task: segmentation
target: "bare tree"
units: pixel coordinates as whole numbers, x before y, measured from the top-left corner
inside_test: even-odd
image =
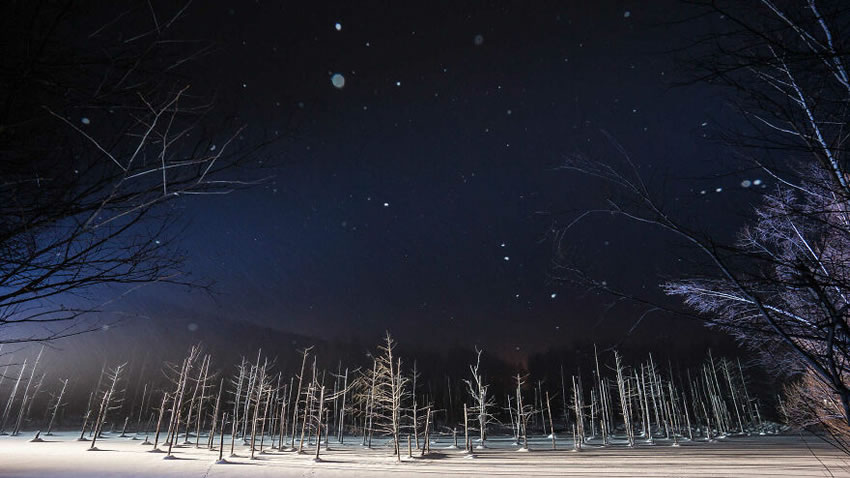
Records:
[[[595,214],[613,215],[657,227],[694,248],[703,257],[702,266],[689,272],[684,278],[663,283],[663,292],[683,299],[687,309],[639,298],[648,310],[665,310],[702,319],[764,353],[765,361],[775,372],[803,377],[793,393],[806,395],[793,400],[799,424],[828,423],[827,430],[837,431],[838,424],[850,431],[850,299],[850,178],[845,157],[850,81],[847,71],[850,10],[841,2],[763,0],[749,3],[714,1],[696,2],[725,19],[697,46],[695,63],[704,73],[697,79],[731,87],[732,99],[749,125],[724,137],[737,155],[762,172],[772,183],[735,241],[725,241],[717,234],[698,231],[664,207],[656,191],[644,181],[623,148],[615,145],[624,159],[622,164],[602,163],[574,156],[563,167],[599,179],[613,190],[604,206],[584,213],[561,229],[561,234]],[[711,401],[718,395],[718,381],[712,376],[705,378],[704,418],[711,416],[726,433],[731,429],[722,404]],[[593,278],[567,263],[561,271],[588,284],[623,297],[636,297]],[[736,391],[729,403],[738,429],[743,428]]]
[[[630,403],[632,398],[627,388],[627,382],[628,374],[624,374],[625,370],[621,360],[621,356],[616,351],[614,352],[616,365],[617,383],[620,398],[621,410],[623,418],[625,430],[629,446],[633,447],[635,443],[634,432]]]
[[[21,382],[27,365],[27,360],[25,359],[22,364],[16,381],[9,394],[9,397],[6,402],[2,416],[0,419],[0,434],[5,434],[5,429],[9,415],[11,411]]]
[[[122,293],[149,282],[204,285],[183,275],[184,253],[178,250],[175,208],[160,207],[169,202],[196,195],[223,194],[253,183],[228,172],[250,151],[234,147],[243,128],[214,118],[205,94],[188,88],[199,59],[213,50],[208,43],[181,41],[179,27],[190,3],[169,8],[153,2],[110,6],[93,11],[71,2],[50,1],[36,4],[15,2],[1,6],[3,54],[0,67],[0,214],[4,217],[0,231],[0,342],[25,342],[60,338],[92,330],[100,325],[89,320],[109,302],[94,299],[105,285],[117,285]],[[28,28],[39,23],[52,28]],[[140,15],[127,15],[138,8]]]
[[[479,443],[478,448],[485,448],[486,430],[488,424],[496,421],[491,411],[495,405],[495,401],[489,394],[489,385],[485,383],[483,376],[480,370],[481,355],[483,351],[476,348],[476,363],[469,366],[471,379],[464,379],[468,392],[473,400],[474,405],[469,410],[473,412],[477,417],[479,428]]]
[[[109,370],[106,377],[107,381],[106,388],[103,390],[101,402],[95,424],[93,428],[94,432],[89,450],[94,451],[99,449],[96,446],[96,442],[101,433],[109,411],[119,408],[120,404],[123,400],[122,393],[124,391],[117,387],[126,363],[117,366]]]
[[[195,366],[201,352],[199,346],[192,346],[179,369],[171,365],[167,367],[172,375],[176,373],[176,376],[170,377],[173,382],[175,387],[175,391],[171,396],[171,414],[166,441],[168,445],[167,459],[173,458],[172,451],[178,437],[183,414],[184,402],[184,398],[191,379],[190,373]]]
[[[237,429],[239,421],[239,409],[242,390],[246,369],[246,362],[243,356],[239,368],[238,366],[239,373],[234,382],[235,386],[233,404],[233,412],[231,436],[231,450],[230,455],[231,457],[235,456],[235,442],[237,433]]]
[[[292,428],[290,448],[294,448],[295,444],[295,437],[298,421],[299,401],[301,400],[302,388],[304,382],[303,377],[304,379],[305,368],[307,359],[313,347],[311,346],[301,351],[302,361],[300,372],[298,376],[298,384],[293,405],[292,420]]]
[[[409,380],[402,371],[402,360],[394,354],[396,344],[391,335],[387,332],[384,342],[378,349],[380,353],[375,359],[375,365],[372,371],[373,393],[371,406],[370,427],[374,427],[374,430],[391,437],[393,444],[393,454],[400,460],[400,446],[401,424],[404,411],[403,402],[406,396],[406,390]]]
[[[751,129],[743,139],[737,136],[735,144],[778,185],[766,196],[751,225],[742,231],[734,250],[742,252],[754,273],[677,281],[667,285],[667,292],[681,296],[698,311],[717,317],[722,327],[758,346],[788,351],[793,359],[781,361],[789,370],[808,376],[799,383],[810,385],[809,401],[823,405],[835,401],[841,414],[813,412],[799,423],[808,423],[819,417],[825,422],[843,421],[850,432],[850,388],[847,373],[850,333],[847,297],[850,261],[850,216],[848,212],[850,189],[845,147],[848,113],[844,105],[850,98],[850,77],[847,70],[850,42],[849,11],[843,2],[807,0],[789,1],[762,0],[746,7],[716,1],[705,5],[732,20],[722,32],[712,32],[717,47],[696,58],[708,80],[731,87],[743,116],[749,120]],[[778,151],[784,164],[767,163],[760,151]],[[733,324],[732,313],[749,319]],[[744,333],[741,322],[753,330]],[[726,266],[736,273],[741,267]]]
[[[527,377],[517,373],[514,378],[516,385],[516,389],[515,393],[516,403],[517,437],[517,441],[520,447],[519,451],[529,451],[528,440],[528,422],[532,415],[536,412],[532,406],[523,403],[522,386],[526,384]],[[519,443],[520,438],[523,442]]]
[[[62,381],[62,387],[51,408],[52,408],[51,417],[47,427],[46,436],[50,436],[58,412],[60,408],[64,405],[62,401],[66,390],[69,378],[68,380],[67,378]]]
[[[31,400],[30,389],[44,349],[42,345],[30,371],[30,375],[25,387],[16,422],[11,435],[17,435],[19,432],[28,406],[28,402]],[[2,431],[2,426],[0,426],[0,431]],[[5,422],[5,415],[4,420]]]

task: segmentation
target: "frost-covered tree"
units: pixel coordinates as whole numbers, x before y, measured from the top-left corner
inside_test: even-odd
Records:
[[[528,423],[530,418],[537,412],[532,406],[524,403],[522,389],[527,381],[527,375],[522,375],[518,372],[514,377],[516,386],[515,393],[515,412],[517,427],[517,444],[521,446],[520,451],[528,451]]]
[[[813,401],[836,400],[842,413],[830,419],[838,418],[850,426],[850,324],[848,293],[850,288],[850,202],[830,187],[824,169],[811,167],[807,178],[791,186],[779,185],[774,192],[765,196],[754,223],[741,231],[736,248],[751,266],[745,271],[726,267],[731,273],[726,277],[695,278],[666,283],[665,290],[670,294],[683,297],[686,303],[702,314],[709,315],[714,325],[729,332],[767,354],[769,359],[786,370],[812,376],[805,383],[824,382],[819,386],[810,388]],[[823,396],[822,390],[831,390],[831,396]]]
[[[495,399],[489,395],[489,385],[485,382],[482,374],[480,370],[482,350],[476,348],[476,360],[475,364],[469,366],[471,379],[463,379],[467,386],[467,390],[474,404],[468,409],[477,417],[479,429],[479,447],[485,448],[486,430],[488,424],[496,421],[492,413],[492,409],[496,406]]]
[[[113,368],[109,369],[106,375],[105,388],[102,390],[100,404],[93,428],[94,432],[89,450],[97,450],[96,443],[102,432],[103,427],[110,411],[118,409],[123,401],[123,389],[119,389],[119,382],[123,371],[127,364],[123,363]]]
[[[709,0],[694,2],[713,12],[712,30],[694,46],[692,61],[701,72],[699,79],[729,88],[732,101],[748,124],[744,128],[726,133],[725,140],[771,183],[751,209],[753,216],[732,242],[715,231],[701,231],[663,207],[656,190],[645,182],[623,148],[616,146],[625,159],[622,167],[578,157],[569,158],[564,167],[598,179],[613,188],[604,206],[588,211],[562,229],[562,235],[573,225],[596,214],[614,215],[658,227],[693,247],[703,259],[700,267],[662,285],[665,293],[682,299],[689,309],[674,312],[701,316],[709,325],[723,329],[766,355],[764,362],[777,371],[803,377],[789,406],[807,404],[791,416],[809,416],[800,423],[829,422],[850,432],[850,214],[850,178],[845,149],[850,97],[850,76],[846,66],[850,58],[850,12],[844,2],[805,0],[742,2]],[[594,279],[568,263],[561,270],[596,287],[626,297],[636,296]],[[653,302],[648,310],[670,309],[669,305]],[[741,184],[746,187],[756,184],[748,180]]]
[[[378,353],[374,360],[374,367],[369,373],[367,380],[370,384],[370,410],[369,414],[370,431],[375,431],[391,438],[393,443],[393,454],[400,460],[400,446],[401,426],[405,411],[403,407],[408,392],[407,387],[409,379],[402,371],[402,359],[395,354],[396,342],[387,331],[383,345],[378,347]]]

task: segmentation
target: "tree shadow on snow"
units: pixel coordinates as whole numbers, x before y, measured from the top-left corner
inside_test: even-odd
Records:
[[[171,460],[190,461],[197,461],[197,459],[195,458],[181,457],[171,454],[173,455],[168,455],[164,457],[163,456],[163,460]]]
[[[448,457],[448,455],[444,453],[436,451],[433,451],[428,453],[423,456],[414,453],[413,459],[418,460],[439,460],[444,459]]]
[[[260,465],[258,463],[250,462],[245,462],[231,461],[227,459],[222,460],[224,461],[216,461],[215,464],[218,465],[239,465],[256,466]]]

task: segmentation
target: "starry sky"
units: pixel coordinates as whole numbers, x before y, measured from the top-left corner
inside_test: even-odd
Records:
[[[216,296],[156,286],[138,292],[117,306],[199,327],[216,319],[243,320],[296,333],[329,338],[375,338],[389,328],[398,338],[423,344],[476,343],[501,351],[533,351],[575,340],[623,341],[636,318],[630,307],[609,307],[610,300],[552,280],[552,226],[602,198],[598,186],[556,169],[568,154],[579,153],[602,159],[616,153],[603,131],[620,142],[647,177],[664,186],[667,199],[687,215],[717,221],[719,206],[739,205],[742,176],[714,174],[726,151],[709,137],[713,125],[729,120],[720,95],[704,86],[672,87],[673,82],[687,76],[674,50],[695,38],[694,29],[708,20],[676,23],[694,13],[678,1],[599,1],[589,2],[329,2],[215,1],[192,5],[185,29],[216,42],[217,54],[206,60],[209,73],[202,81],[215,88],[221,108],[236,111],[248,128],[240,141],[277,138],[257,155],[256,166],[274,177],[257,187],[225,196],[184,202],[185,236],[182,243],[193,277],[215,281]],[[679,252],[651,231],[612,219],[585,224],[569,237],[571,253],[599,277],[623,287],[653,291]],[[700,338],[702,328],[658,316],[641,325],[635,336],[677,335]]]

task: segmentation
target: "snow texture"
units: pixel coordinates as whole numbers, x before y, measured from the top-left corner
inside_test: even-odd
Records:
[[[30,436],[0,437],[0,477],[87,477],[246,477],[385,477],[558,476],[636,476],[647,477],[670,476],[728,477],[735,476],[850,476],[845,456],[812,436],[736,436],[710,442],[683,440],[678,448],[665,439],[656,439],[656,445],[650,445],[639,439],[636,448],[628,448],[621,439],[604,448],[593,439],[584,445],[581,452],[574,452],[570,439],[557,439],[558,450],[551,450],[551,440],[542,436],[530,440],[530,449],[520,454],[512,438],[491,438],[486,449],[474,451],[474,460],[467,459],[463,450],[452,449],[451,436],[434,441],[431,456],[407,458],[396,464],[389,447],[382,443],[373,449],[364,449],[356,438],[347,439],[345,446],[331,442],[331,451],[323,451],[319,462],[313,461],[314,453],[299,454],[270,450],[250,460],[248,446],[238,446],[236,456],[217,464],[218,452],[192,446],[175,446],[173,460],[164,460],[164,454],[149,453],[150,447],[126,438],[105,437],[97,442],[101,451],[86,452],[88,444],[77,442],[72,432],[64,432],[38,443],[28,442]]]

